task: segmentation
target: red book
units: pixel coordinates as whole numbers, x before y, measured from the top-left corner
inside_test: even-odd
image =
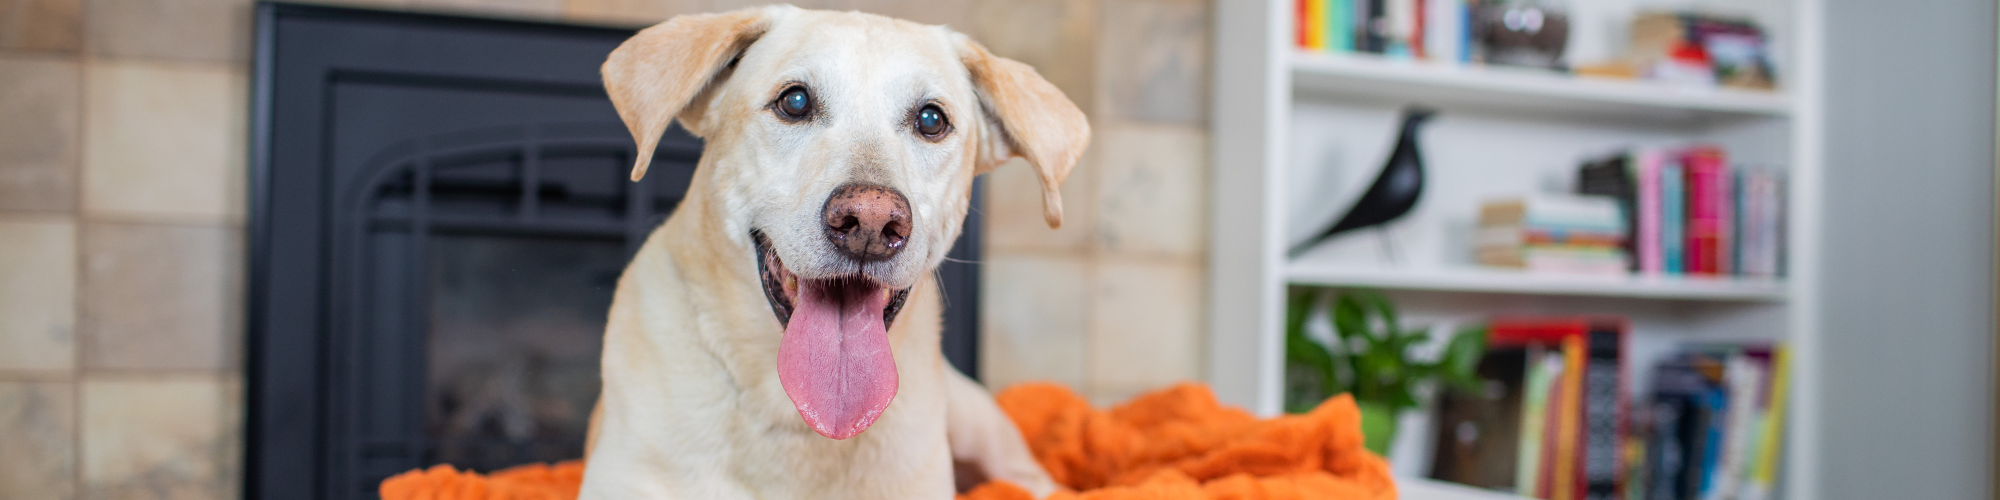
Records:
[[[1294,20],[1294,34],[1296,48],[1307,49],[1311,47],[1310,42],[1309,25],[1307,21],[1310,11],[1308,4],[1311,0],[1294,0],[1295,13]]]
[[[1731,179],[1723,150],[1712,146],[1689,148],[1683,154],[1687,189],[1686,264],[1684,268],[1690,275],[1728,275],[1732,199],[1730,195]]]
[[[1612,317],[1595,318],[1586,316],[1565,316],[1561,317],[1501,317],[1490,320],[1488,324],[1488,347],[1524,347],[1535,344],[1550,346],[1558,346],[1567,337],[1587,334],[1593,321],[1623,321]]]
[[[1408,43],[1413,58],[1419,60],[1427,59],[1425,40],[1427,25],[1427,0],[1405,0],[1414,2],[1414,13],[1413,25]]]

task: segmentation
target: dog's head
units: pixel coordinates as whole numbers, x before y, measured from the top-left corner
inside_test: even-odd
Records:
[[[776,362],[781,383],[806,422],[822,435],[841,440],[866,430],[894,398],[898,378],[886,332],[911,288],[931,275],[961,231],[973,177],[1021,156],[1035,169],[1041,183],[1047,224],[1058,227],[1063,216],[1058,189],[1090,140],[1085,117],[1061,92],[1024,64],[995,56],[955,31],[866,14],[811,11],[775,5],[716,14],[680,16],[642,31],[613,52],[602,68],[609,95],[640,146],[632,179],[643,177],[659,137],[677,117],[688,131],[707,139],[707,149],[692,187],[717,206],[720,230],[753,258],[771,309],[784,331]]]

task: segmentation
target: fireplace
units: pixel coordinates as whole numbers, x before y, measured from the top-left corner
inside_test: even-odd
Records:
[[[479,470],[580,457],[585,424],[598,390],[597,360],[612,289],[627,259],[680,200],[700,154],[702,143],[677,128],[666,135],[644,182],[625,180],[635,150],[598,82],[597,66],[633,29],[265,3],[258,7],[254,94],[246,497],[272,499],[374,499],[376,483],[393,473],[440,463]],[[952,364],[975,377],[979,211],[976,207],[940,275],[947,300],[944,347]]]

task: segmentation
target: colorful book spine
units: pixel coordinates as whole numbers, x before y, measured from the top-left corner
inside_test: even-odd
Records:
[[[1700,397],[1699,402],[1703,406],[1705,418],[1701,440],[1701,452],[1698,457],[1696,498],[1710,498],[1716,487],[1716,472],[1723,453],[1722,444],[1727,431],[1729,401],[1726,391],[1720,387],[1709,387]]]
[[[1359,10],[1361,15],[1358,20],[1361,33],[1359,41],[1361,45],[1361,51],[1378,54],[1384,53],[1386,45],[1388,18],[1387,6],[1391,0],[1357,0],[1358,4],[1365,5]]]
[[[1687,190],[1686,241],[1686,274],[1715,276],[1728,274],[1729,222],[1728,169],[1720,150],[1712,147],[1697,147],[1683,154]]]
[[[1310,9],[1309,5],[1312,0],[1293,0],[1294,14],[1293,38],[1295,47],[1299,49],[1311,49],[1310,35],[1311,28],[1309,20]]]
[[[1638,220],[1636,249],[1641,273],[1647,275],[1661,275],[1664,271],[1661,242],[1662,216],[1662,198],[1660,178],[1665,156],[1660,150],[1646,149],[1637,154],[1638,167],[1637,198]]]
[[[1312,51],[1324,51],[1327,46],[1326,36],[1328,32],[1325,26],[1327,16],[1328,0],[1306,0],[1306,9],[1301,18],[1301,24],[1305,24],[1306,34],[1306,40],[1305,49]]]
[[[1584,394],[1581,418],[1584,442],[1581,448],[1583,467],[1577,481],[1584,500],[1614,500],[1617,490],[1621,458],[1620,446],[1624,432],[1623,426],[1621,370],[1625,340],[1624,323],[1599,321],[1592,324],[1587,337],[1588,352],[1583,380]]]
[[[1551,356],[1562,368],[1556,371],[1550,383],[1550,391],[1543,417],[1543,437],[1540,447],[1538,475],[1533,497],[1541,499],[1553,499],[1559,482],[1557,465],[1560,459],[1557,452],[1563,435],[1563,414],[1564,399],[1568,393],[1565,389],[1567,362],[1566,350],[1558,346]]]
[[[1547,498],[1551,500],[1583,500],[1578,487],[1581,476],[1578,469],[1582,462],[1583,429],[1582,424],[1582,412],[1583,400],[1587,397],[1584,385],[1588,355],[1586,337],[1579,335],[1564,337],[1563,346],[1565,369],[1561,384],[1562,397],[1558,412],[1559,418],[1551,494]]]
[[[1327,44],[1327,50],[1332,52],[1343,53],[1353,52],[1354,48],[1353,20],[1354,0],[1328,0],[1328,6],[1326,10],[1325,24]]]
[[[1782,454],[1784,427],[1788,398],[1790,374],[1790,351],[1781,345],[1774,349],[1770,375],[1771,380],[1767,400],[1766,409],[1762,418],[1757,451],[1752,461],[1748,482],[1738,500],[1765,500],[1769,498],[1774,487],[1778,466],[1777,460]]]
[[[1684,166],[1676,159],[1667,159],[1662,165],[1659,176],[1661,191],[1661,223],[1659,239],[1662,247],[1662,272],[1667,275],[1679,275],[1687,273],[1686,264],[1687,260],[1685,231],[1686,219],[1685,207],[1687,200],[1685,184]]]
[[[1517,451],[1515,490],[1516,494],[1530,497],[1539,495],[1546,414],[1552,391],[1552,385],[1562,370],[1561,358],[1538,346],[1531,346],[1528,351],[1528,371],[1524,378],[1520,439]]]
[[[1727,356],[1725,363],[1725,386],[1730,401],[1721,449],[1721,456],[1716,467],[1714,485],[1707,496],[1707,500],[1723,500],[1733,498],[1743,481],[1744,464],[1748,461],[1747,452],[1753,441],[1761,393],[1765,384],[1764,366],[1739,350]]]

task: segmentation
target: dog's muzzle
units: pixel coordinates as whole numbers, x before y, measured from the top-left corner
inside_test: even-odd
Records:
[[[860,273],[821,279],[801,280],[788,269],[761,232],[752,232],[762,286],[774,313],[784,330],[776,365],[781,383],[803,420],[819,434],[834,439],[846,439],[867,430],[892,401],[898,386],[898,374],[886,332],[907,299],[910,288],[892,290]]]

